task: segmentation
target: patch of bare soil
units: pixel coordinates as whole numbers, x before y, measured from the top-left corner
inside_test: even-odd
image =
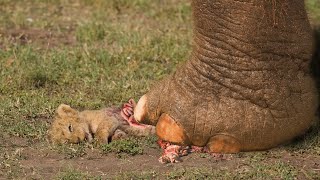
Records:
[[[44,147],[47,143],[39,143],[33,144],[22,138],[10,138],[6,141],[1,140],[2,145],[6,147],[5,150],[14,149],[20,146],[20,154],[19,165],[21,169],[18,176],[28,179],[38,179],[42,178],[51,179],[57,176],[59,172],[62,172],[69,168],[75,169],[84,173],[88,173],[94,176],[101,176],[104,178],[109,178],[122,173],[129,172],[155,172],[160,175],[175,171],[175,169],[200,168],[209,168],[230,170],[231,172],[240,171],[249,171],[253,168],[248,161],[248,159],[239,155],[235,155],[228,160],[217,159],[208,155],[204,156],[197,153],[190,154],[182,158],[183,162],[172,164],[159,164],[158,159],[161,154],[161,150],[158,148],[147,148],[142,155],[131,156],[121,159],[117,158],[113,153],[103,155],[99,149],[87,149],[87,154],[81,157],[77,157],[69,159],[63,154],[57,152]],[[320,176],[320,157],[301,154],[297,155],[292,154],[286,151],[279,151],[280,153],[266,158],[262,161],[272,164],[277,161],[280,161],[292,165],[299,171],[298,178],[301,179],[309,179],[307,172],[311,170]],[[275,153],[279,152],[276,149]]]
[[[26,29],[16,29],[0,30],[0,48],[4,48],[8,45],[13,44],[25,45],[26,44],[34,44],[38,45],[42,48],[49,48],[56,47],[62,45],[67,45],[71,46],[75,44],[76,43],[76,39],[74,35],[70,32],[56,32],[47,30],[39,29],[33,29],[30,28]]]
[[[99,175],[105,177],[111,177],[120,173],[131,172],[137,172],[152,171],[160,173],[166,173],[171,171],[175,168],[202,167],[213,167],[226,166],[230,167],[238,165],[238,160],[230,161],[220,161],[218,164],[215,159],[207,158],[202,158],[197,154],[192,154],[183,158],[183,162],[174,164],[162,164],[157,161],[161,153],[160,149],[147,149],[142,155],[130,156],[123,159],[116,158],[116,157],[112,152],[108,155],[102,155],[96,150],[88,151],[87,156],[70,159],[66,159],[62,156],[56,153],[48,152],[39,152],[30,148],[24,150],[25,160],[19,161],[26,174],[26,177],[32,178],[47,177],[53,177],[57,175],[57,172],[64,170],[69,167],[89,173],[93,175]]]

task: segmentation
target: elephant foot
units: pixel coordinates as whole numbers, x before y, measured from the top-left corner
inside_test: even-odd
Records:
[[[173,118],[171,118],[167,113],[166,115],[165,113],[161,115],[156,126],[156,133],[159,138],[165,141],[167,141],[175,144],[188,145],[190,144],[189,140],[183,128],[179,126],[180,125],[176,123]]]
[[[158,143],[163,150],[163,155],[159,158],[159,162],[164,163],[172,163],[181,162],[181,156],[185,156],[192,152],[199,153],[208,153],[216,160],[226,160],[230,159],[229,155],[223,153],[235,153],[240,151],[240,144],[237,139],[227,135],[222,134],[211,137],[205,147],[193,146],[191,145],[193,144],[187,136],[183,127],[179,124],[168,114],[162,113],[157,120],[156,125],[156,133],[160,140],[159,139]],[[146,118],[150,118],[150,113],[147,108],[148,100],[146,94],[140,98],[138,104],[134,108],[134,117],[139,123],[140,121],[144,122]],[[195,144],[204,144],[206,143],[198,142]]]
[[[241,148],[241,145],[238,140],[234,137],[228,135],[222,134],[218,134],[220,135],[216,135],[210,138],[207,144],[208,151],[211,153],[226,153],[228,154],[240,152]]]
[[[141,122],[140,121],[145,119],[147,115],[147,96],[145,95],[143,95],[139,100],[134,109],[134,117],[137,121]]]

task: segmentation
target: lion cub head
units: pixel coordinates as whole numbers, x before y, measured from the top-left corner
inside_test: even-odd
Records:
[[[56,109],[56,114],[53,121],[48,133],[49,139],[54,143],[78,143],[85,140],[86,138],[89,142],[90,141],[92,140],[92,136],[89,130],[88,124],[84,122],[80,119],[80,115],[79,111],[76,110],[67,105],[63,104],[62,104]]]

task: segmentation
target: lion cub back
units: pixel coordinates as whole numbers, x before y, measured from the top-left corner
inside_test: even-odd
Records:
[[[54,119],[48,133],[51,141],[55,143],[78,143],[85,140],[92,141],[93,137],[100,143],[107,143],[111,139],[117,139],[111,137],[120,136],[118,135],[124,136],[124,134],[128,135],[137,136],[147,136],[155,134],[155,130],[154,126],[149,126],[147,125],[143,128],[138,128],[130,125],[121,117],[119,108],[107,108],[99,110],[85,110],[80,112],[76,110],[65,104],[61,104],[57,109]]]

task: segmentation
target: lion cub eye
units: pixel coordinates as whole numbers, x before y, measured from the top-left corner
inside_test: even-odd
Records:
[[[70,132],[73,132],[73,128],[72,125],[68,125],[70,126],[68,128]]]

